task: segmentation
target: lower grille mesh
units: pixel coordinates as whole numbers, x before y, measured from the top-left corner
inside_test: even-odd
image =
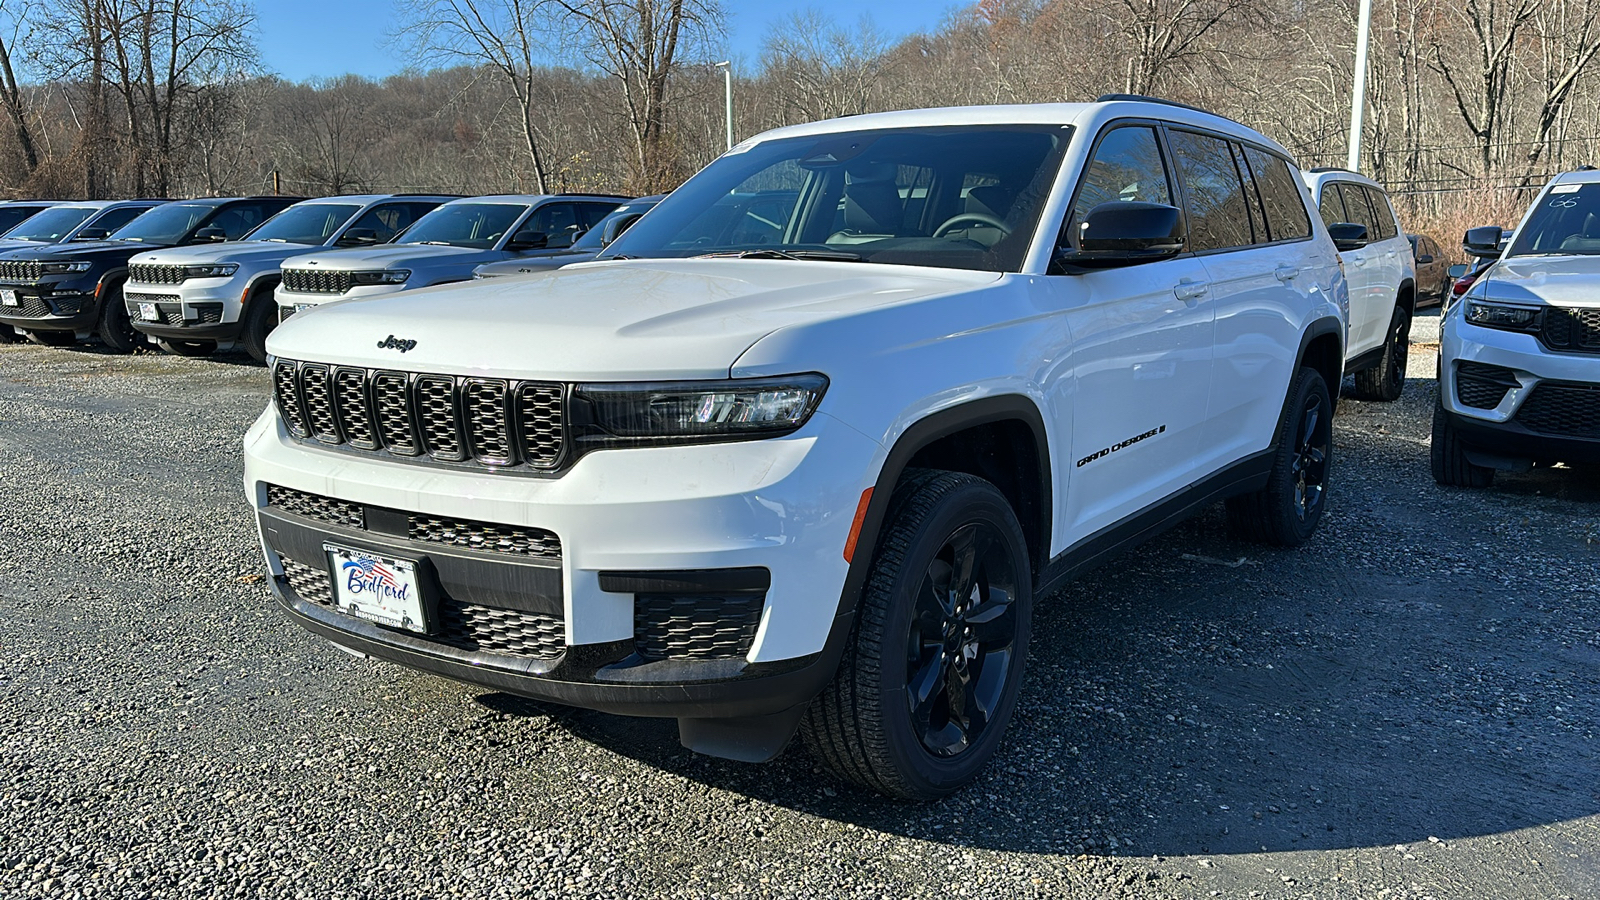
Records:
[[[765,597],[759,594],[727,597],[704,597],[640,594],[635,599],[635,643],[641,657],[652,660],[692,658],[703,659],[743,658],[749,651],[758,628]]]
[[[470,652],[497,654],[526,659],[550,660],[561,656],[565,649],[564,624],[560,618],[543,614],[461,603],[449,598],[441,598],[438,611],[440,628],[435,635],[413,635],[419,638]],[[332,581],[326,570],[305,565],[280,554],[278,558],[284,571],[284,580],[299,598],[329,608],[334,608]]]
[[[1518,410],[1515,421],[1533,431],[1551,435],[1586,438],[1600,438],[1600,384],[1545,382],[1538,385]]]
[[[1492,409],[1498,406],[1508,391],[1520,385],[1512,370],[1504,367],[1468,361],[1457,362],[1456,377],[1456,391],[1458,400],[1462,405],[1479,409]]]

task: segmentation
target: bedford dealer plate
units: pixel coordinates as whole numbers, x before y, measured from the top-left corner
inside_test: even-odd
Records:
[[[152,302],[139,302],[139,316],[142,321],[151,322],[155,322],[160,320],[160,315],[156,304]]]
[[[427,624],[417,571],[417,561],[383,556],[326,543],[322,546],[328,555],[335,588],[334,599],[340,612],[388,626],[427,634]]]
[[[16,291],[11,289],[0,290],[0,305],[11,306],[20,306],[20,301]]]

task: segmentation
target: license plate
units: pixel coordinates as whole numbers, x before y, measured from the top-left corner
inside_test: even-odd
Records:
[[[388,626],[423,633],[429,630],[417,572],[417,561],[384,556],[324,543],[324,549],[329,559],[334,581],[336,605],[341,612]]]
[[[151,302],[139,302],[139,316],[142,321],[151,322],[160,321],[160,316],[158,308],[156,304]]]
[[[20,306],[20,300],[15,290],[5,289],[7,290],[0,290],[0,305],[11,306]]]

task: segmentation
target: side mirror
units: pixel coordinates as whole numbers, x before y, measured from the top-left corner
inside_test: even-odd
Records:
[[[1469,229],[1465,232],[1462,249],[1470,255],[1481,258],[1499,257],[1502,249],[1501,243],[1503,230],[1500,226],[1482,226]]]
[[[224,242],[228,240],[226,232],[221,228],[214,226],[209,226],[198,230],[195,234],[194,238],[196,242]]]
[[[642,212],[618,217],[607,222],[602,233],[601,243],[602,249],[608,246],[643,216]]]
[[[111,232],[103,228],[86,228],[79,231],[72,239],[74,241],[96,241],[103,240],[109,236]]]
[[[513,236],[506,246],[506,250],[516,252],[547,248],[549,242],[548,235],[543,232],[521,232]]]
[[[1081,224],[1077,248],[1064,247],[1059,250],[1057,260],[1065,264],[1091,267],[1129,265],[1168,258],[1183,251],[1187,239],[1182,231],[1181,212],[1176,208],[1168,205],[1136,201],[1109,201],[1090,210]]]
[[[1452,279],[1458,279],[1466,274],[1469,267],[1464,264],[1450,265],[1447,270],[1448,277]]]
[[[1338,251],[1345,252],[1363,248],[1369,243],[1370,239],[1367,226],[1355,223],[1335,223],[1328,226],[1328,231]]]
[[[1434,257],[1430,254],[1424,254],[1417,257],[1416,263],[1425,265],[1430,264],[1434,261]]]
[[[353,228],[346,231],[337,242],[339,246],[355,246],[370,245],[378,243],[378,237],[376,231],[372,229],[359,229]]]

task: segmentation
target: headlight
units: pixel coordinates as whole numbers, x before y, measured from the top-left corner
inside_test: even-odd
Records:
[[[351,283],[355,285],[403,284],[411,274],[409,270],[381,270],[375,271],[351,272]]]
[[[608,384],[580,384],[574,387],[571,420],[574,436],[580,444],[630,446],[670,443],[696,443],[773,437],[791,433],[802,427],[815,411],[829,383],[826,377],[816,372],[775,378],[659,383]]]
[[[88,271],[93,263],[86,261],[78,262],[45,262],[41,264],[41,272],[46,275],[83,273]]]
[[[1537,329],[1540,308],[1505,304],[1477,299],[1467,299],[1464,313],[1466,321],[1484,327],[1516,331],[1531,331]]]
[[[201,265],[185,266],[183,271],[186,278],[230,277],[236,274],[238,268],[238,264],[220,264],[218,265]]]

